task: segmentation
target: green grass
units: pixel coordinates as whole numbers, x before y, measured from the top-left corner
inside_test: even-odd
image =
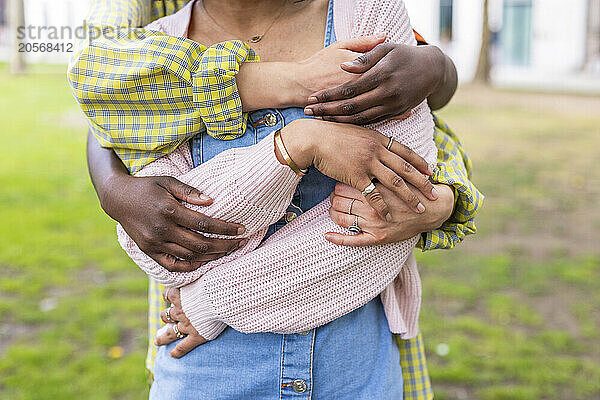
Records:
[[[438,399],[600,399],[600,256],[597,245],[600,239],[600,211],[596,209],[600,193],[600,172],[594,166],[600,155],[597,143],[600,130],[599,99],[511,93],[465,88],[441,115],[457,130],[475,163],[475,182],[486,195],[486,205],[478,221],[479,233],[455,251],[418,254],[424,285],[422,320],[432,380]],[[141,399],[147,396],[143,363],[146,341],[146,279],[117,246],[113,223],[101,212],[87,176],[84,156],[85,126],[61,72],[55,67],[50,74],[38,69],[26,77],[13,77],[0,70],[0,142],[4,147],[0,161],[0,328],[0,399]],[[116,347],[123,349],[123,355],[110,351]]]

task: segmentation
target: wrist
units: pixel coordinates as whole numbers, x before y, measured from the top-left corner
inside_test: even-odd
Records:
[[[440,228],[444,222],[446,222],[451,216],[454,210],[455,201],[453,188],[451,186],[444,184],[433,184],[438,193],[439,197],[436,201],[431,203],[430,207],[433,206],[430,224],[431,230]]]
[[[122,191],[117,188],[126,186],[135,178],[128,174],[115,172],[104,178],[96,188],[96,190],[100,203],[101,207],[105,213],[113,219],[119,222],[120,218],[118,212],[119,208],[114,205],[119,204],[119,195]]]
[[[308,95],[304,95],[296,80],[296,74],[300,73],[296,67],[296,63],[288,62],[267,62],[263,63],[244,63],[236,77],[237,88],[242,101],[243,111],[247,112],[267,108],[303,107],[306,104]]]
[[[301,65],[295,62],[277,62],[272,64],[274,64],[275,70],[273,71],[278,81],[277,86],[273,88],[279,107],[304,107],[307,103],[307,99],[310,94],[307,89],[303,86],[299,77],[303,76],[304,72]]]
[[[297,119],[292,122],[281,129],[281,138],[286,150],[290,157],[299,169],[303,170],[308,168],[313,164],[314,154],[312,143],[312,133],[311,124],[312,120],[306,119]]]
[[[293,103],[292,106],[299,107],[305,107],[308,101],[308,97],[315,91],[310,90],[310,86],[307,81],[308,72],[306,63],[298,62],[285,63],[284,69],[286,76],[287,87],[289,85],[289,100]]]

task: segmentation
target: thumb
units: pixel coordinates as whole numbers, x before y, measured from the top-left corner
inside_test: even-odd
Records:
[[[170,352],[170,356],[174,358],[180,358],[187,354],[194,349],[199,346],[207,342],[204,338],[198,335],[189,335],[184,338],[180,341],[177,344]]]
[[[206,206],[212,204],[212,199],[195,188],[183,183],[175,178],[169,177],[162,177],[159,184],[174,197],[179,200],[192,204],[202,206]]]
[[[363,36],[355,38],[339,41],[335,44],[338,48],[363,53],[371,50],[379,44],[384,42],[386,38],[386,34],[379,34],[377,35]]]

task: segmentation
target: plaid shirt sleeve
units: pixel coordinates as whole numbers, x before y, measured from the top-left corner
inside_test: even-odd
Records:
[[[451,130],[449,126],[438,117],[434,115],[435,128],[434,135],[434,140],[438,149],[438,156],[437,167],[432,177],[434,183],[447,184],[453,188],[455,196],[455,204],[453,214],[439,229],[422,234],[418,246],[424,251],[438,249],[450,249],[462,241],[467,235],[476,233],[475,218],[477,212],[483,204],[484,197],[470,180],[472,164],[455,133]]]
[[[242,113],[242,106],[234,78],[243,62],[259,60],[256,54],[242,41],[223,42],[208,48],[188,39],[169,36],[159,32],[135,27],[148,23],[151,19],[179,9],[185,1],[95,0],[86,26],[90,37],[80,46],[69,66],[68,77],[75,97],[89,121],[91,129],[103,147],[113,148],[131,172],[136,172],[147,164],[171,152],[195,134],[205,129],[212,136],[222,139],[233,139],[243,134],[246,127],[246,115]]]

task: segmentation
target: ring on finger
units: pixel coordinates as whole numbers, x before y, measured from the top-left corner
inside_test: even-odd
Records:
[[[349,226],[348,230],[353,233],[357,233],[355,234],[361,233],[361,230],[359,226],[358,225],[358,216],[356,216],[354,221],[352,225]]]
[[[163,293],[163,298],[165,302],[169,303],[168,295],[171,289],[169,286]]]
[[[392,137],[390,137],[389,140],[388,145],[387,143],[386,149],[389,151],[391,148],[394,141]]]
[[[174,307],[174,305],[171,305],[170,307],[166,309],[165,313],[165,317],[169,323],[173,323],[175,322],[172,318],[170,314],[171,311]]]
[[[352,215],[352,210],[353,204],[356,200],[357,199],[352,199],[349,204],[348,210],[348,214],[351,215]]]
[[[181,339],[185,337],[185,335],[180,332],[177,323],[175,323],[172,328],[177,338],[177,339]]]
[[[376,188],[375,184],[372,182],[362,191],[362,195],[366,197],[367,196],[373,192]]]

